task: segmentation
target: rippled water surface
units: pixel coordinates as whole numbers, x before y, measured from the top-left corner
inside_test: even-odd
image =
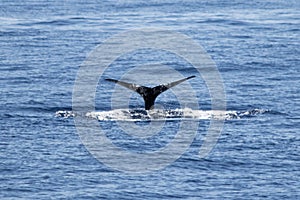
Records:
[[[26,2],[2,1],[0,8],[0,154],[0,199],[171,199],[175,198],[192,199],[300,199],[300,150],[299,121],[300,101],[299,34],[300,6],[299,1],[268,0],[264,1],[146,1],[100,1],[91,3],[79,1],[52,1],[30,1]],[[225,120],[221,136],[208,157],[200,159],[198,153],[210,124],[209,117],[198,117],[199,126],[192,143],[178,159],[161,169],[148,173],[130,174],[118,171],[97,160],[86,148],[77,132],[72,113],[72,93],[75,80],[79,67],[93,49],[110,37],[125,30],[144,27],[163,28],[184,34],[199,43],[213,59],[223,79],[226,94],[227,110],[233,113],[229,120]],[[177,120],[166,121],[161,134],[151,139],[135,141],[120,133],[114,121],[100,121],[99,126],[106,130],[107,137],[126,150],[139,153],[157,148],[162,148],[175,137],[174,131],[179,125]],[[122,70],[139,65],[151,65],[159,63],[172,67],[184,76],[195,75],[190,65],[175,59],[171,55],[160,53],[142,52],[132,55],[122,55],[105,75],[119,77]],[[115,85],[101,80],[103,85],[96,92],[96,111],[109,113],[111,109],[109,96]],[[200,109],[204,112],[209,111],[211,107],[209,92],[200,76],[189,82],[195,89]],[[157,98],[157,103],[169,110],[176,110],[180,105],[171,91]],[[138,95],[132,94],[129,103],[130,110],[143,108],[143,101]],[[147,129],[148,122],[142,120],[136,124]],[[119,166],[124,165],[124,160],[120,160]],[[117,155],[109,155],[115,161]],[[139,114],[144,118],[145,112]]]

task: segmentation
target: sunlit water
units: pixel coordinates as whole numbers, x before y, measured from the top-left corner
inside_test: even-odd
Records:
[[[173,198],[198,199],[299,199],[300,156],[299,115],[300,90],[299,55],[299,34],[300,6],[298,1],[275,1],[269,0],[260,2],[232,1],[171,1],[167,2],[151,1],[121,1],[117,3],[106,1],[91,3],[76,1],[20,2],[2,1],[0,11],[0,92],[0,199],[168,199]],[[132,175],[117,171],[101,163],[90,154],[82,143],[76,131],[72,109],[72,92],[77,70],[91,50],[111,36],[124,30],[142,27],[162,27],[185,34],[201,44],[216,63],[224,82],[228,110],[222,116],[225,121],[222,133],[216,145],[207,158],[199,160],[198,153],[212,117],[209,92],[200,76],[189,82],[197,92],[200,109],[194,113],[190,110],[185,110],[200,124],[195,138],[189,149],[178,159],[163,169],[151,173]],[[158,143],[149,147],[147,143],[152,141],[141,141],[137,144],[123,136],[118,136],[118,131],[115,127],[115,120],[125,121],[134,118],[136,123],[142,123],[154,118],[139,109],[143,107],[143,101],[138,95],[132,96],[129,104],[130,108],[119,108],[111,109],[109,96],[114,88],[113,84],[102,82],[104,86],[98,88],[96,96],[96,113],[84,113],[84,117],[97,119],[101,127],[111,131],[110,139],[116,139],[115,144],[136,152],[157,147],[162,149],[170,135],[162,135]],[[184,116],[178,102],[171,91],[157,98],[157,103],[165,106],[165,111],[159,112],[160,121],[169,116],[177,119],[166,121],[165,133],[172,133]],[[159,63],[161,57],[148,53],[135,55],[140,59],[131,59],[125,56],[114,64],[118,70],[106,71],[106,76],[120,76],[120,69],[145,64]],[[183,63],[172,60],[172,55],[164,55],[165,64],[174,68],[185,76],[193,75],[194,71]]]

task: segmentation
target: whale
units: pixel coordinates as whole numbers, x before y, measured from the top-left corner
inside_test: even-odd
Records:
[[[183,82],[192,78],[197,77],[195,76],[190,76],[185,78],[169,83],[165,84],[161,84],[157,86],[153,87],[142,86],[132,83],[130,83],[122,81],[109,78],[104,79],[107,81],[109,81],[115,83],[124,87],[128,89],[138,93],[140,95],[141,95],[144,101],[145,106],[145,110],[149,110],[154,109],[154,106],[156,98],[162,93],[175,86]]]

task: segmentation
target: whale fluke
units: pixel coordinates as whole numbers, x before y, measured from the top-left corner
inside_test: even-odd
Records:
[[[166,84],[159,85],[154,87],[150,87],[142,86],[132,83],[129,83],[113,79],[108,78],[104,80],[106,80],[112,82],[113,82],[129,89],[136,92],[142,96],[144,100],[145,104],[145,110],[149,110],[154,108],[155,99],[156,99],[158,95],[175,86],[187,80],[195,77],[196,76],[192,76],[182,79]]]

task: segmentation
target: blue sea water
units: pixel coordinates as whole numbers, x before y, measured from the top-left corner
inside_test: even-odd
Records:
[[[300,43],[300,4],[298,0],[286,1],[281,0],[251,1],[191,1],[100,1],[86,2],[78,0],[72,1],[1,1],[0,12],[0,139],[0,199],[198,199],[300,199],[300,127],[299,123],[300,103]],[[72,93],[75,80],[79,67],[93,49],[111,36],[126,30],[145,27],[164,28],[184,34],[201,44],[214,61],[223,79],[228,110],[240,112],[259,110],[268,111],[238,119],[226,120],[218,142],[207,158],[199,159],[197,153],[209,124],[209,120],[201,120],[198,132],[192,145],[181,157],[161,170],[142,174],[127,174],[111,168],[95,159],[84,146],[77,133],[73,118],[55,117],[56,111],[72,111]],[[200,94],[202,109],[210,109],[208,91],[203,87],[204,94]],[[168,122],[165,128],[166,132],[172,132],[175,122]],[[113,129],[114,124],[107,122],[101,122],[101,126]],[[143,150],[143,145],[128,145],[136,151]],[[164,96],[158,103],[170,102],[173,98]],[[98,102],[97,107],[98,111],[110,109]],[[175,109],[177,104],[171,102],[168,108]],[[117,144],[128,141],[118,138]],[[184,73],[190,74],[187,67]]]

